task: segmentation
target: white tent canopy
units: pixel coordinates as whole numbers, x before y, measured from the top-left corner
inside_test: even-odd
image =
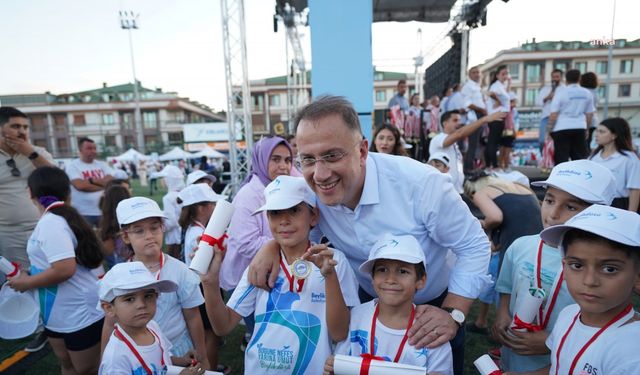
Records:
[[[114,159],[120,162],[127,162],[144,160],[148,160],[150,158],[149,157],[132,148],[120,155],[115,157]]]
[[[214,149],[207,145],[201,150],[191,155],[191,158],[199,158],[203,156],[205,156],[208,158],[219,159],[223,159],[227,157],[222,153]]]
[[[194,155],[176,146],[168,152],[159,156],[159,160],[162,161],[179,160],[183,160],[191,158]]]

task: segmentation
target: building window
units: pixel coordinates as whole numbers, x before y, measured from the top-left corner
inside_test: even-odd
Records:
[[[115,124],[115,118],[113,114],[111,113],[103,113],[102,116],[102,121],[104,125],[111,125]]]
[[[386,91],[384,90],[376,90],[375,95],[375,101],[378,102],[386,102]]]
[[[154,147],[158,146],[158,136],[156,135],[145,135],[144,138],[145,145],[147,145],[150,147]]]
[[[273,95],[269,95],[269,106],[274,107],[280,107],[281,105],[281,97],[279,94],[275,94]]]
[[[374,73],[374,80],[376,81],[380,81],[384,80],[384,74],[381,72],[378,72]]]
[[[168,138],[169,144],[173,145],[176,144],[182,144],[183,142],[183,133],[181,132],[176,132],[172,133],[168,133]]]
[[[84,114],[74,114],[73,117],[73,121],[74,125],[78,126],[82,126],[86,125],[85,121],[85,117]]]
[[[607,74],[608,70],[608,62],[606,61],[597,61],[596,64],[596,74]]]
[[[625,74],[627,74],[632,73],[633,69],[633,60],[622,60],[620,64],[620,73]]]
[[[176,122],[180,123],[184,123],[186,122],[185,119],[186,119],[184,111],[177,111],[173,112],[173,117]]]
[[[33,139],[32,141],[35,146],[38,146],[46,149],[48,147],[46,139]]]
[[[519,68],[519,63],[509,63],[508,66],[509,74],[513,80],[518,80],[520,79],[519,74],[520,70],[519,72],[520,66]]]
[[[157,128],[157,112],[143,112],[142,114],[143,120],[143,124],[144,128],[151,129]]]
[[[105,135],[104,139],[105,145],[105,146],[109,147],[113,147],[116,146],[116,137],[112,135]]]
[[[67,118],[65,114],[57,114],[53,115],[54,124],[57,125],[66,125],[66,122]]]
[[[263,111],[264,109],[264,96],[262,95],[253,95],[251,96],[252,102],[252,111]]]
[[[538,94],[538,89],[527,89],[525,95],[525,106],[534,106],[536,103],[537,98]]]
[[[128,135],[124,137],[124,147],[128,149],[128,148],[135,147],[134,139],[133,136],[128,136]]]
[[[619,84],[618,87],[618,97],[630,97],[631,93],[631,85],[629,84]]]
[[[598,98],[598,99],[605,98],[606,94],[606,85],[602,85],[604,86],[599,86],[596,90]]]
[[[574,67],[576,69],[583,73],[587,72],[587,62],[586,62],[580,61],[582,62],[575,62]]]
[[[31,130],[34,132],[42,132],[46,131],[47,126],[46,117],[47,116],[39,115],[32,115],[31,117],[30,115]]]
[[[68,142],[67,138],[58,138],[56,143],[57,143],[58,152],[67,151],[69,150],[68,146]]]
[[[541,73],[541,65],[537,64],[532,64],[534,65],[527,65],[526,68],[526,74],[527,82],[537,83],[542,81]]]
[[[555,69],[559,69],[565,72],[569,69],[571,65],[569,61],[555,61],[554,63],[554,67]]]

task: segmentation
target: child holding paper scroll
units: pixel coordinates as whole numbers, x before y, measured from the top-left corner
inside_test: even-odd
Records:
[[[177,291],[170,293],[163,293],[158,299],[158,306],[154,319],[162,329],[172,345],[171,354],[177,356],[185,356],[195,348],[195,358],[205,369],[209,368],[205,347],[204,331],[199,309],[204,300],[200,291],[198,277],[188,269],[184,263],[162,252],[163,235],[164,229],[163,221],[164,215],[155,201],[142,197],[133,197],[122,201],[117,205],[116,213],[119,224],[122,230],[121,235],[124,243],[131,247],[134,254],[130,261],[141,261],[157,280],[170,280],[176,283],[179,287]],[[106,330],[103,330],[103,340],[110,336],[114,321],[107,319],[105,323]]]
[[[501,295],[495,323],[492,329],[494,337],[503,344],[500,359],[504,370],[520,372],[537,370],[550,364],[549,352],[545,344],[545,340],[553,328],[561,310],[568,305],[574,303],[563,281],[561,255],[559,250],[542,241],[538,234],[519,238],[507,249],[495,289]],[[569,219],[592,204],[610,204],[615,194],[614,178],[609,170],[596,163],[586,160],[578,160],[557,164],[546,181],[535,182],[531,185],[546,187],[546,192],[541,209],[541,217],[544,228],[565,223]],[[542,289],[547,301],[530,315],[536,319],[529,321],[523,317],[530,311],[521,311],[518,321],[514,319],[517,309],[522,307],[521,299],[532,290]]]
[[[349,315],[348,307],[359,303],[355,276],[344,255],[323,245],[310,245],[308,238],[310,229],[316,224],[318,216],[315,196],[302,177],[279,176],[265,188],[266,203],[255,212],[266,211],[270,229],[274,238],[281,248],[280,271],[274,288],[268,292],[249,284],[246,270],[227,304],[223,301],[219,291],[220,269],[223,253],[218,247],[208,272],[201,277],[204,288],[207,311],[215,332],[219,335],[224,335],[233,330],[243,317],[255,313],[256,322],[253,334],[245,351],[245,369],[256,373],[283,374],[321,374],[325,359],[331,354],[331,342],[345,339],[348,327]]]
[[[449,342],[435,348],[417,350],[407,343],[407,333],[413,323],[415,311],[413,300],[416,292],[426,285],[426,271],[424,254],[418,242],[413,236],[407,235],[396,236],[386,235],[374,245],[367,261],[360,266],[360,272],[370,275],[378,298],[352,309],[348,338],[336,346],[336,354],[363,357],[359,373],[375,373],[375,360],[417,366],[422,369],[421,373],[449,375],[453,373],[453,367],[451,350]],[[337,361],[333,356],[328,358],[325,367],[325,374],[332,374],[339,369]],[[397,374],[411,374],[408,370],[398,367]],[[382,373],[396,374],[386,367]]]

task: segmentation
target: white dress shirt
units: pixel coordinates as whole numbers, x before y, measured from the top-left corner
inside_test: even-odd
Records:
[[[472,80],[467,80],[462,89],[461,92],[465,99],[465,104],[467,108],[471,105],[481,108],[486,109],[485,99],[482,93],[480,85],[476,82]],[[467,111],[467,119],[466,123],[470,123],[476,121],[478,118],[478,114],[473,111]]]

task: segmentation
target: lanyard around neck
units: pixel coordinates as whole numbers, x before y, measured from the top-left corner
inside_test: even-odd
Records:
[[[550,317],[556,302],[563,282],[563,270],[561,268],[552,285],[553,293],[551,297],[547,301],[544,308],[542,306],[539,308],[538,321],[539,326],[543,329],[545,329],[549,323]],[[537,288],[542,289],[541,271],[542,265],[542,255],[544,242],[540,240],[537,253],[535,277],[536,275]]]
[[[134,346],[120,331],[116,324],[114,327],[114,335],[119,339],[125,343],[125,344],[134,355],[141,364],[144,369],[148,375],[153,375],[153,372],[144,360],[140,354]],[[151,329],[147,327],[157,341],[161,351],[161,365],[164,369],[165,364],[164,357],[164,350],[161,343],[159,336]]]
[[[409,330],[412,326],[415,315],[415,306],[412,305],[412,308],[407,327],[404,335],[394,358],[393,362],[398,362],[401,356],[405,345],[408,339],[408,334]],[[371,356],[375,355],[375,338],[376,324],[379,313],[379,304],[376,304],[373,317],[372,322],[370,333],[371,337],[370,338],[369,355]]]

